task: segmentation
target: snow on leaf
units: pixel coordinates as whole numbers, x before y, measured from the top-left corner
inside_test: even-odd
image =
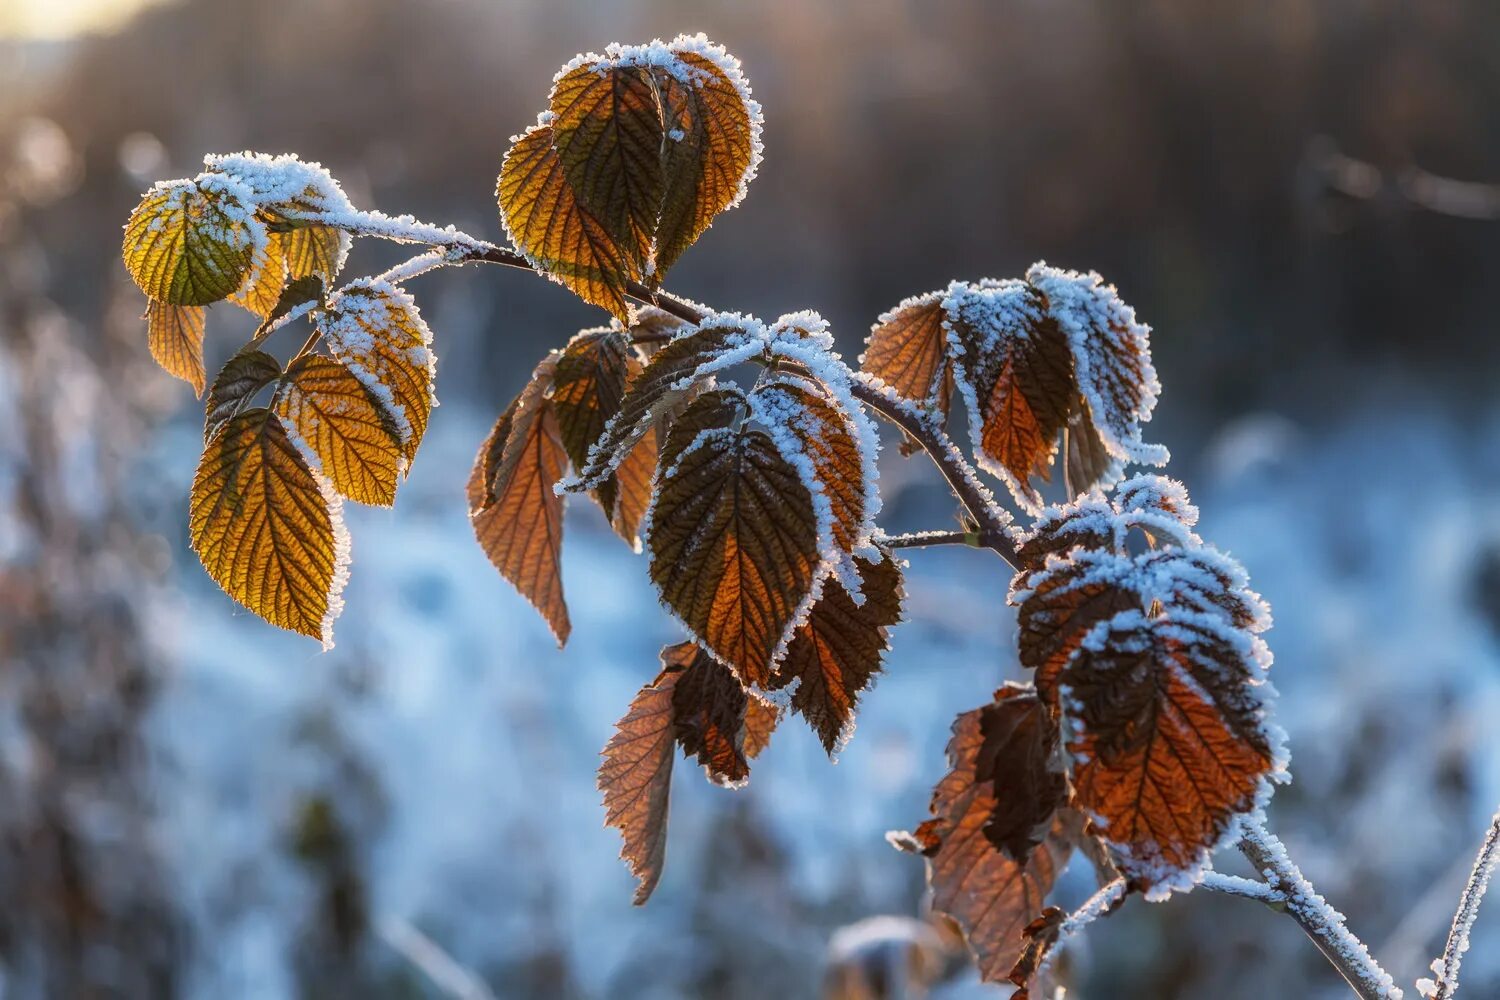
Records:
[[[139,288],[153,300],[178,305],[207,305],[225,298],[239,288],[250,271],[258,249],[265,245],[265,228],[254,220],[250,191],[227,177],[205,175],[198,179],[160,182],[147,192],[126,223],[122,254],[129,272]]]
[[[734,314],[710,319],[696,327],[691,327],[655,352],[640,373],[630,380],[617,412],[608,417],[604,427],[577,468],[577,474],[564,483],[570,493],[597,488],[608,479],[657,420],[693,391],[711,368],[746,359],[763,348],[759,325]]]
[[[224,423],[205,448],[192,489],[189,517],[191,545],[212,577],[232,598],[274,625],[321,639],[326,649],[332,645],[332,625],[343,605],[339,597],[348,574],[348,539],[343,527],[340,501],[313,473],[274,413],[258,407],[243,412]]]
[[[1150,352],[1150,331],[1097,273],[1083,273],[1061,270],[1039,262],[1028,269],[1027,280],[1045,298],[1047,314],[1057,322],[1072,348],[1078,385],[1105,450],[1119,460],[1154,465],[1164,465],[1169,455],[1163,446],[1146,444],[1142,439],[1142,425],[1150,420],[1160,389]]]
[[[394,501],[402,459],[401,438],[388,417],[360,380],[337,360],[308,355],[290,365],[275,398],[274,409],[318,457],[323,473],[342,497],[362,503],[389,507]]]
[[[1025,929],[1041,911],[1059,865],[1048,846],[1036,850],[1021,864],[996,847],[985,832],[997,809],[994,781],[980,779],[977,772],[985,742],[982,720],[988,706],[958,716],[948,748],[949,772],[936,786],[931,803],[932,817],[910,834],[895,834],[890,838],[897,846],[926,856],[933,909],[951,916],[961,928],[984,981],[1005,982],[1027,945]]]
[[[856,558],[856,566],[863,584],[858,605],[838,580],[829,580],[804,622],[798,627],[769,686],[776,689],[796,683],[790,706],[805,717],[831,757],[852,734],[858,699],[880,668],[884,652],[889,648],[887,631],[901,619],[902,581],[900,570],[887,552],[877,561]]]
[[[149,348],[154,360],[168,373],[191,384],[198,395],[203,393],[206,377],[203,359],[203,342],[206,311],[200,306],[181,306],[150,300],[146,312]]]
[[[431,333],[412,298],[400,288],[381,281],[361,279],[347,285],[329,300],[329,308],[317,322],[331,353],[360,380],[398,431],[405,463],[409,466],[425,432],[434,401],[435,359],[430,349]]]
[[[813,593],[819,562],[817,520],[812,499],[798,472],[768,433],[744,425],[744,397],[734,390],[717,390],[700,395],[674,423],[662,451],[656,489],[643,531],[651,558],[650,573],[664,603],[714,657],[731,667],[743,683],[763,686],[768,682],[776,655],[783,649]]]
[[[902,397],[917,403],[947,407],[941,393],[948,362],[944,329],[945,311],[944,306],[945,290],[905,299],[892,310],[880,316],[869,334],[864,353],[859,360],[863,371],[881,379]]]
[[[499,418],[478,455],[468,485],[469,511],[475,534],[490,561],[543,616],[560,645],[565,644],[571,628],[563,593],[560,565],[563,530],[563,499],[552,487],[566,470],[567,454],[561,440],[557,416],[546,394],[551,385],[553,360],[550,356],[539,365],[532,379]]]

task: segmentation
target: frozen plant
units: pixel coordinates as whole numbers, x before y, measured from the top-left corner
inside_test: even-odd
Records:
[[[207,392],[205,446],[190,497],[190,540],[207,570],[230,595],[269,622],[331,643],[351,553],[341,503],[393,504],[435,406],[433,338],[405,284],[432,269],[490,262],[540,273],[610,313],[610,324],[582,331],[543,358],[480,448],[466,492],[474,531],[495,567],[536,607],[562,645],[571,629],[559,568],[566,497],[586,493],[627,543],[647,556],[649,580],[683,628],[604,746],[598,784],[645,903],[663,872],[671,769],[679,748],[719,784],[739,786],[787,712],[802,715],[832,756],[851,737],[860,696],[878,671],[903,605],[901,549],[957,542],[993,552],[1013,567],[1021,662],[1033,675],[958,718],[928,820],[891,842],[927,858],[933,906],[957,922],[986,980],[1049,991],[1054,950],[1134,895],[1156,902],[1200,886],[1256,900],[1294,917],[1361,998],[1403,995],[1266,828],[1263,809],[1289,771],[1283,735],[1272,719],[1268,609],[1236,562],[1194,533],[1198,513],[1180,482],[1128,468],[1166,465],[1167,450],[1143,437],[1159,394],[1148,329],[1100,276],[1036,264],[1021,279],[964,281],[904,300],[874,323],[857,371],[836,354],[826,322],[808,311],[769,321],[700,306],[662,290],[667,273],[719,214],[741,202],[761,160],[761,114],[738,62],[700,35],[580,56],[562,67],[537,122],[512,141],[496,189],[509,248],[410,218],[357,210],[326,170],[291,156],[210,156],[198,177],[156,184],[125,225],[124,261],[145,294],[151,352],[167,370]],[[880,530],[874,415],[900,429],[902,453],[926,452],[956,494],[965,529],[891,536]],[[226,299],[263,318],[258,330],[209,384],[203,364],[204,307]],[[1492,841],[1482,855],[1429,993],[1452,996],[1467,934],[1493,863]],[[423,245],[423,252],[380,274],[339,283],[356,236]],[[1047,903],[1060,871],[1080,859],[1097,874],[1099,890],[1073,914]],[[1212,873],[1214,851],[1238,844],[1259,879]],[[946,429],[955,399],[965,409],[971,442],[960,448]],[[1057,473],[1068,500],[1046,507],[1035,485]],[[270,352],[273,337],[310,323],[296,351]],[[999,479],[1027,526],[1001,506],[980,473]]]

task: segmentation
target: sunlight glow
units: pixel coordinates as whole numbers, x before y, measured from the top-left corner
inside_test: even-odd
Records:
[[[0,0],[0,38],[62,39],[89,32],[107,31],[117,27],[142,8],[161,0]]]

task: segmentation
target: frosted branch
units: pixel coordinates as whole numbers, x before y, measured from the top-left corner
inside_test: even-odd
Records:
[[[1449,1000],[1457,993],[1460,963],[1470,944],[1470,934],[1496,865],[1500,858],[1500,812],[1497,812],[1482,843],[1467,883],[1462,893],[1442,955],[1432,966],[1437,979],[1419,981],[1418,988],[1423,994],[1441,1000]]]
[[[1365,1000],[1401,1000],[1403,992],[1373,958],[1366,947],[1346,926],[1344,916],[1332,907],[1314,889],[1290,858],[1283,844],[1260,823],[1245,820],[1240,849],[1264,878],[1268,886],[1284,897],[1285,911],[1295,919],[1332,965],[1337,969],[1357,995]]]
[[[1286,898],[1285,894],[1265,883],[1246,878],[1208,870],[1199,885],[1208,890],[1258,901],[1278,910],[1285,910]]]
[[[924,547],[946,545],[963,545],[982,548],[991,548],[996,544],[1005,542],[1005,538],[997,538],[984,531],[947,531],[933,530],[929,531],[914,532],[891,536],[877,536],[875,541],[888,548]]]

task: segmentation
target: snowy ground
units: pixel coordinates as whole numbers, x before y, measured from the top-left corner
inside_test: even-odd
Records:
[[[196,995],[282,996],[295,991],[289,959],[310,890],[286,843],[301,800],[329,788],[361,830],[371,909],[378,922],[416,925],[504,996],[503,969],[549,947],[566,957],[571,988],[582,996],[626,995],[621,975],[674,994],[679,973],[650,975],[654,959],[682,960],[663,940],[717,905],[755,916],[739,929],[804,977],[791,988],[811,993],[828,923],[909,908],[919,866],[886,846],[883,833],[921,820],[953,715],[984,701],[999,681],[1015,674],[1004,567],[974,551],[912,553],[908,610],[880,684],[866,697],[855,737],[834,767],[797,719],[782,727],[742,792],[713,789],[685,763],[676,770],[667,876],[645,911],[630,907],[631,884],[592,782],[598,753],[635,690],[655,673],[657,648],[680,637],[646,585],[644,561],[612,537],[591,505],[571,504],[563,569],[575,629],[567,651],[557,650],[539,617],[493,572],[469,534],[460,488],[484,425],[480,415],[444,407],[395,512],[349,508],[355,565],[334,653],[271,628],[222,597],[184,549],[175,556],[180,600],[158,610],[176,663],[154,711],[163,855],[172,859],[204,946],[191,984]],[[1416,927],[1393,926],[1454,863],[1464,868],[1500,792],[1500,730],[1486,724],[1500,706],[1500,636],[1474,596],[1482,555],[1500,545],[1500,457],[1496,435],[1439,421],[1367,420],[1312,436],[1269,416],[1231,426],[1189,467],[1203,536],[1241,559],[1272,606],[1281,720],[1291,734],[1293,777],[1278,825],[1305,869],[1369,940],[1407,985],[1432,955],[1426,936],[1449,917],[1457,886],[1429,902]],[[748,900],[729,904],[703,888],[709,842],[739,802],[786,860],[792,900],[746,875]],[[1464,970],[1476,983],[1500,976],[1500,915],[1488,913]],[[195,452],[183,429],[164,438],[157,455],[185,489]],[[1459,814],[1434,775],[1460,770]],[[1369,872],[1391,873],[1388,892],[1374,892]],[[1117,922],[1140,921],[1138,901]],[[1110,937],[1095,953],[1109,961]]]

